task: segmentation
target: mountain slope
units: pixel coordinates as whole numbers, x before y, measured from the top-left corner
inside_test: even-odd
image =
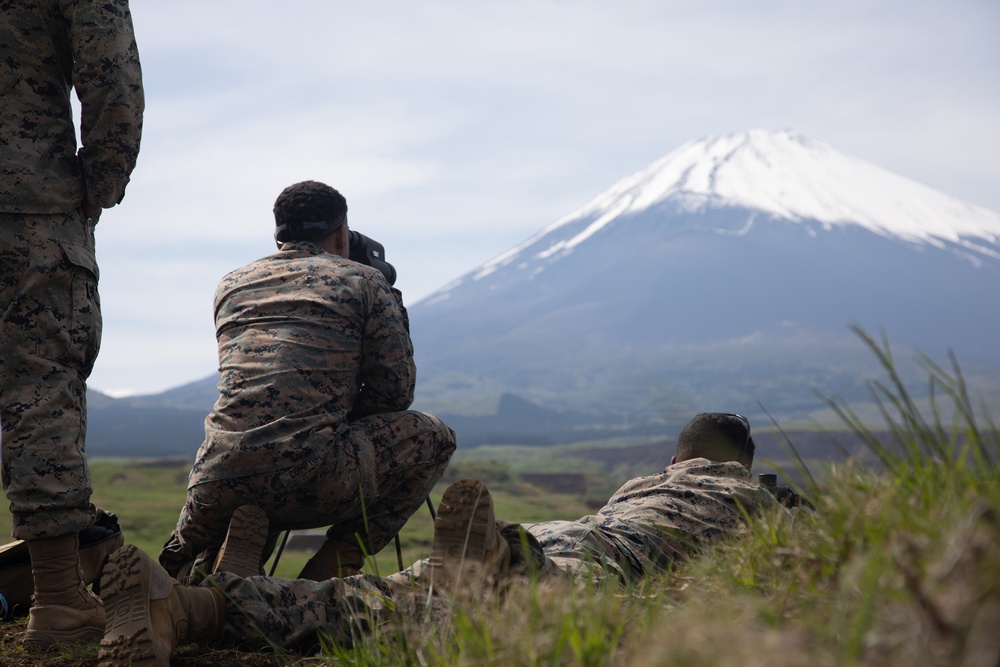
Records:
[[[672,395],[675,409],[737,409],[721,400],[736,401],[745,409],[793,405],[792,397],[816,388],[829,392],[858,385],[870,360],[846,329],[854,321],[875,332],[884,328],[894,342],[938,354],[953,347],[964,360],[1000,365],[994,339],[1000,328],[1000,214],[965,203],[841,153],[800,133],[755,131],[688,143],[644,170],[622,180],[579,210],[410,308],[420,376],[419,401],[440,410],[474,403],[470,397],[511,392],[556,407],[656,412],[654,394]],[[728,379],[705,369],[729,369]],[[732,386],[744,387],[744,393],[733,397]],[[802,416],[801,405],[787,415]],[[752,365],[753,374],[736,371]]]

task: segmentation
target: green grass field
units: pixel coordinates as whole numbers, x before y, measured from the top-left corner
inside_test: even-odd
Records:
[[[92,503],[118,515],[126,542],[134,544],[155,557],[174,527],[184,501],[189,465],[175,461],[100,459],[90,462],[94,490]],[[504,479],[493,485],[497,517],[508,517],[524,522],[535,522],[556,519],[577,518],[589,512],[582,497],[547,493],[521,483],[503,472]],[[428,555],[432,546],[433,526],[429,509],[425,505],[410,519],[399,535],[403,562],[406,566]],[[285,549],[274,572],[277,577],[295,577],[310,555],[306,552]],[[366,565],[368,571],[386,574],[399,570],[395,546],[391,544]],[[505,466],[456,464],[446,479],[456,479],[466,468],[469,475],[478,475],[491,481],[490,471],[506,470]],[[10,541],[10,514],[4,511],[0,517],[0,545]],[[446,483],[440,483],[430,497],[435,508]],[[270,573],[272,564],[270,560],[264,567]]]

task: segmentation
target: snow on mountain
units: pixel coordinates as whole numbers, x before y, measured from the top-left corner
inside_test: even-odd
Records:
[[[689,212],[725,206],[745,207],[790,220],[814,220],[830,225],[859,224],[879,234],[917,241],[943,239],[954,242],[968,236],[996,241],[1000,236],[1000,213],[963,202],[939,191],[840,152],[829,145],[796,131],[751,131],[689,142],[641,171],[622,180],[564,221],[595,214],[614,212],[618,215],[642,211],[672,196]]]
[[[977,266],[984,258],[1000,259],[1000,213],[963,201],[839,151],[825,143],[793,130],[777,131],[755,130],[688,142],[646,168],[623,179],[577,211],[555,222],[527,241],[481,266],[476,272],[442,288],[431,300],[441,299],[452,288],[470,278],[476,281],[511,263],[564,256],[615,220],[643,212],[669,201],[677,212],[696,213],[715,209],[740,208],[793,222],[815,221],[827,230],[837,226],[859,226],[884,237],[951,250]],[[746,227],[733,233],[745,234],[753,223],[750,219]]]

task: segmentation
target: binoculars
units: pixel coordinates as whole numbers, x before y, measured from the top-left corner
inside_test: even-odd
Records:
[[[757,475],[761,487],[771,492],[779,503],[787,507],[794,507],[803,506],[813,510],[815,509],[814,505],[807,499],[803,497],[788,486],[781,486],[777,484],[777,475],[774,473],[765,473]]]
[[[384,248],[382,244],[354,230],[349,230],[349,258],[353,261],[378,269],[384,276],[390,285],[394,285],[396,278],[396,269],[384,260]]]

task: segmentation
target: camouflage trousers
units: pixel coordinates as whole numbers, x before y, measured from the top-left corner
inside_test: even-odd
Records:
[[[587,521],[548,521],[527,526],[527,531],[537,539],[545,556],[545,561],[540,569],[543,574],[561,573],[575,578],[601,582],[612,576],[625,583],[654,569],[651,563],[645,563],[626,544],[627,540],[622,538],[619,533],[628,531],[628,525],[619,526],[620,530],[613,526],[598,525]]]
[[[302,650],[310,649],[324,641],[349,646],[378,626],[402,628],[407,624],[444,625],[450,617],[451,603],[447,596],[429,596],[415,581],[428,564],[422,559],[403,571],[389,576],[359,575],[317,582],[299,579],[293,580],[262,576],[244,578],[228,573],[212,574],[204,584],[218,587],[225,593],[227,601],[225,627],[219,643],[253,649],[274,645]],[[539,541],[528,545],[517,536],[522,526],[505,521],[497,524],[512,549],[512,573],[526,583],[533,572],[540,577],[568,577],[599,581],[625,579],[625,572],[634,572],[632,557],[613,535],[583,522],[553,521],[529,526],[527,532]],[[525,561],[539,559],[544,562],[531,564]],[[524,553],[525,545],[532,553]]]
[[[317,582],[299,579],[291,580],[263,576],[242,578],[229,573],[219,573],[210,577],[205,584],[220,588],[226,595],[226,621],[220,643],[254,649],[277,645],[281,647],[307,651],[326,641],[342,645],[350,645],[379,626],[391,623],[444,622],[450,609],[444,598],[427,598],[419,588],[373,575],[359,575]]]
[[[437,417],[413,411],[368,416],[351,423],[349,437],[330,443],[328,453],[294,468],[268,473],[200,483],[190,488],[177,525],[160,554],[159,563],[174,577],[193,560],[195,568],[206,572],[214,553],[224,541],[231,515],[238,506],[256,504],[268,513],[272,547],[281,531],[329,526],[326,537],[336,542],[355,545],[360,541],[369,555],[377,553],[389,543],[415,511],[419,509],[446,468],[456,445],[455,433]],[[364,496],[346,480],[373,479]],[[374,471],[353,471],[360,461],[374,461]]]
[[[2,482],[13,516],[13,537],[28,540],[72,534],[90,526],[94,520],[89,472],[85,454],[86,418],[86,382],[98,354],[102,329],[93,225],[86,222],[81,213],[44,215],[0,214],[0,422],[2,426]]]
[[[220,588],[227,595],[226,622],[221,643],[259,649],[274,644],[287,648],[310,649],[324,640],[341,645],[349,645],[371,632],[376,626],[401,628],[407,624],[442,625],[450,619],[451,605],[448,597],[428,597],[422,587],[415,582],[428,564],[422,559],[403,571],[389,576],[359,575],[317,582],[299,579],[291,580],[262,576],[244,578],[228,573],[212,574],[205,583]],[[527,528],[528,540],[519,537],[521,524],[498,521],[497,525],[512,550],[511,574],[525,583],[533,573],[540,577],[568,577],[599,581],[626,579],[626,573],[635,573],[634,558],[613,534],[587,522],[555,521],[531,525]]]

